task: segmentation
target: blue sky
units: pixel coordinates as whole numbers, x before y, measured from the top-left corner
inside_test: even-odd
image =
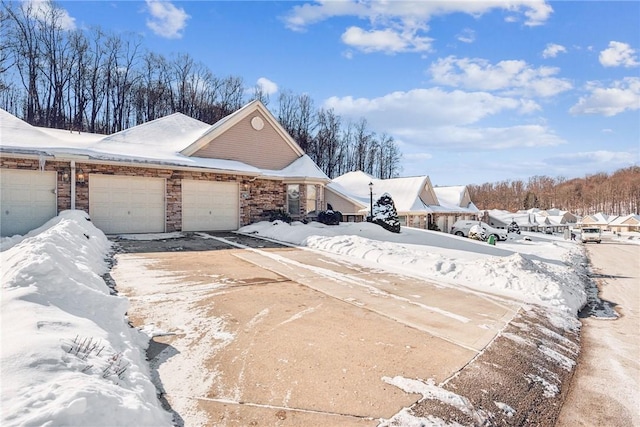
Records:
[[[279,91],[310,95],[316,108],[331,108],[346,121],[365,117],[371,130],[393,136],[403,153],[401,176],[429,175],[434,185],[457,185],[522,179],[538,175],[573,178],[640,164],[640,1],[562,1],[548,2],[532,0],[476,1],[241,1],[146,1],[59,1],[68,14],[70,27],[85,28],[98,25],[107,30],[135,32],[143,37],[143,48],[165,54],[188,52],[219,76],[241,76],[249,88],[259,83],[270,95],[269,109],[276,109]]]

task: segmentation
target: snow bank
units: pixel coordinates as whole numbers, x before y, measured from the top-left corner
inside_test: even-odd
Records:
[[[531,242],[511,239],[509,244],[501,244],[502,248],[443,233],[403,228],[400,234],[390,233],[378,225],[367,223],[343,223],[338,226],[327,226],[317,223],[304,224],[298,223],[288,224],[277,221],[273,223],[263,222],[240,228],[240,232],[254,234],[302,246],[383,266],[388,269],[455,286],[463,286],[528,302],[554,307],[575,315],[586,304],[584,257],[581,247],[574,243],[550,241]]]
[[[125,314],[129,306],[126,298],[112,295],[101,276],[108,272],[107,257],[111,246],[105,235],[91,223],[83,211],[64,211],[57,217],[22,238],[15,237],[2,242],[8,248],[0,254],[2,266],[2,351],[0,355],[0,369],[2,380],[2,425],[67,425],[88,426],[139,425],[171,425],[171,415],[161,408],[149,376],[144,350],[149,338],[128,326]]]

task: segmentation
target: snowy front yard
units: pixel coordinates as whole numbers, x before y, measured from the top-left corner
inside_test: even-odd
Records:
[[[150,336],[129,326],[126,314],[129,304],[125,297],[114,295],[102,278],[110,269],[108,262],[112,248],[106,237],[80,211],[67,211],[26,236],[2,239],[2,362],[2,425],[171,425],[173,417],[160,406],[145,357]],[[426,278],[447,286],[458,286],[518,299],[526,303],[547,307],[556,313],[553,320],[557,327],[576,328],[577,313],[587,300],[585,289],[586,267],[583,248],[578,244],[555,237],[541,238],[525,241],[518,236],[494,246],[440,233],[402,228],[401,234],[391,234],[372,224],[347,224],[331,227],[315,224],[260,223],[245,227],[239,231],[318,250],[389,270]],[[423,385],[422,393],[432,392],[428,385]],[[390,383],[402,381],[389,378]]]

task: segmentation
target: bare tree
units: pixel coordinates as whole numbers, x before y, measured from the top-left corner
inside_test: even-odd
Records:
[[[9,37],[5,41],[14,59],[20,80],[26,92],[25,113],[25,120],[32,124],[40,124],[40,105],[37,81],[39,76],[39,68],[40,54],[37,24],[35,17],[34,3],[26,3],[7,2],[3,0],[2,5],[4,10],[12,24],[8,32]]]

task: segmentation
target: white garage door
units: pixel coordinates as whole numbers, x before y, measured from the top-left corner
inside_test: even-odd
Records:
[[[211,231],[234,230],[238,229],[239,207],[239,192],[237,183],[188,180],[182,180],[182,205],[183,231]]]
[[[42,225],[47,221],[57,215],[57,204],[55,191],[56,187],[56,172],[14,170],[0,169],[0,207],[1,211],[0,222],[0,236],[11,236],[17,234],[23,235],[29,231]]]
[[[89,179],[89,212],[92,222],[106,234],[133,233],[144,233],[165,232],[165,180],[161,178],[154,178],[90,174]]]

